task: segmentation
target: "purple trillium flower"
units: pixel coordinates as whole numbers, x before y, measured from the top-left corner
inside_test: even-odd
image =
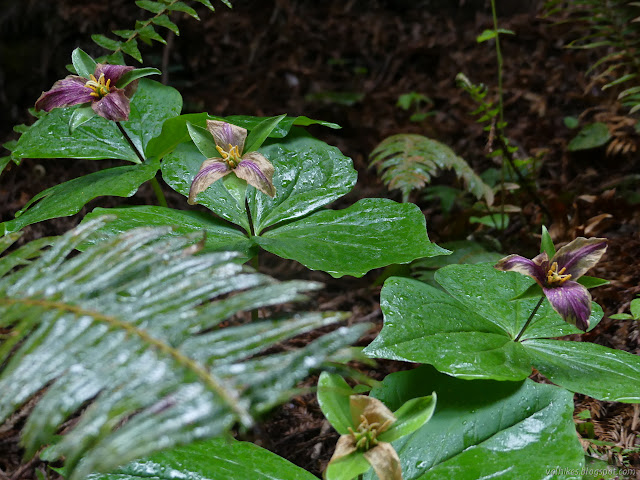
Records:
[[[272,182],[274,167],[264,156],[256,151],[242,154],[247,134],[247,130],[241,127],[224,122],[207,120],[207,129],[212,134],[216,147],[222,158],[211,158],[204,161],[198,173],[193,180],[190,189],[188,203],[194,205],[196,196],[216,181],[232,172],[238,177],[270,197],[275,197],[275,189]]]
[[[71,75],[57,81],[49,91],[43,92],[36,102],[35,106],[36,110],[43,110],[48,112],[54,108],[65,107],[80,104],[90,104],[96,114],[113,121],[128,121],[130,110],[129,100],[137,88],[137,80],[130,83],[124,88],[117,88],[116,84],[124,74],[135,69],[131,66],[97,64],[94,72],[89,79],[75,75]]]
[[[540,286],[555,311],[560,314],[565,321],[574,325],[582,331],[586,331],[589,326],[589,319],[591,312],[591,295],[585,287],[576,281],[598,262],[607,249],[606,239],[600,238],[589,238],[579,237],[557,251],[553,258],[549,259],[547,253],[542,253],[531,260],[518,255],[510,255],[501,260],[495,265],[496,269],[504,271],[515,271],[533,278]]]

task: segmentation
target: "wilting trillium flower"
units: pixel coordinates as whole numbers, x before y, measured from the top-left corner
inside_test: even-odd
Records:
[[[256,151],[249,152],[243,154],[244,146],[247,135],[247,130],[241,127],[224,122],[207,120],[207,128],[213,137],[217,149],[222,158],[211,158],[204,161],[193,181],[190,188],[188,203],[194,204],[197,195],[208,188],[214,182],[232,172],[238,177],[272,198],[275,194],[275,189],[272,182],[274,167],[264,156]]]
[[[49,91],[43,92],[36,102],[35,106],[36,110],[50,111],[55,108],[64,107],[80,104],[90,104],[96,114],[113,121],[124,121],[128,120],[130,109],[129,99],[135,91],[137,86],[137,81],[133,81],[123,88],[117,88],[116,84],[124,74],[135,69],[131,66],[97,64],[94,73],[87,78],[76,75],[70,75],[61,80],[57,81]]]
[[[510,255],[500,261],[495,265],[496,269],[506,271],[515,271],[532,277],[540,286],[555,311],[561,315],[563,319],[585,332],[589,326],[589,319],[591,312],[591,295],[585,287],[576,281],[598,262],[607,249],[606,240],[602,238],[589,238],[579,237],[557,251],[553,258],[549,259],[547,253],[542,253],[531,260],[518,255]]]
[[[341,468],[340,461],[351,455],[360,453],[364,458],[374,469],[379,479],[384,480],[402,480],[400,460],[397,453],[390,443],[384,441],[384,434],[397,419],[391,411],[379,400],[372,397],[361,395],[353,395],[349,398],[353,429],[349,426],[349,434],[342,435],[339,439],[336,448],[327,468],[327,477],[331,477],[330,468]]]

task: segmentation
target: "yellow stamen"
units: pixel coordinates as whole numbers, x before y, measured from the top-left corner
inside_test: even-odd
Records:
[[[564,267],[558,272],[558,266],[557,262],[553,262],[553,263],[548,271],[547,276],[547,283],[550,285],[555,285],[557,284],[562,285],[567,281],[573,276],[570,274],[564,274],[566,267]]]
[[[94,91],[90,95],[99,99],[104,97],[110,93],[111,84],[110,86],[111,79],[105,79],[103,72],[98,79],[91,73],[90,78],[84,85]]]
[[[238,146],[233,146],[230,143],[228,151],[226,151],[220,146],[216,146],[217,151],[219,152],[222,157],[223,161],[225,161],[230,168],[235,168],[239,164],[241,160],[241,155]]]

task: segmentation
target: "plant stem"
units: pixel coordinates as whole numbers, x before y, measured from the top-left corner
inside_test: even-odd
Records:
[[[250,236],[255,236],[255,231],[253,222],[248,201],[245,196],[245,207],[247,215],[250,230],[249,232]]]
[[[167,207],[168,205],[166,199],[159,183],[156,177],[155,176],[149,180],[151,186],[155,194],[158,201],[158,204],[163,207]]]
[[[155,176],[149,180],[151,186],[156,196],[159,205],[163,207],[168,207],[167,202],[163,192],[159,183]],[[140,152],[124,129],[120,123],[121,122],[115,122],[120,131],[133,150],[140,161],[136,163],[144,163],[145,159],[141,152]]]
[[[526,322],[518,334],[514,341],[518,342],[521,337],[530,323],[537,312],[543,301],[545,297],[543,296],[542,296],[530,315]]]
[[[495,43],[498,72],[498,96],[499,118],[497,126],[496,124],[497,137],[501,139],[504,135],[504,117],[503,94],[503,59],[500,44],[500,35],[498,29],[498,24],[496,6],[495,0],[491,0],[492,15],[495,34]],[[505,201],[505,165],[502,161],[501,176],[501,226],[503,231],[505,227],[504,223],[505,221],[504,209]]]
[[[141,152],[140,152],[131,139],[122,126],[120,122],[115,122],[120,131],[133,150],[140,161],[137,163],[144,163],[145,159]]]

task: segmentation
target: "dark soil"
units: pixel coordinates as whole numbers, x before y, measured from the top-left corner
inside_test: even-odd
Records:
[[[494,146],[470,113],[476,106],[455,84],[455,76],[462,71],[475,83],[486,83],[495,99],[497,71],[493,42],[477,44],[475,36],[492,25],[487,1],[333,0],[236,0],[233,11],[218,4],[215,15],[200,9],[202,21],[179,17],[181,36],[169,38],[168,47],[142,50],[147,62],[167,72],[163,80],[179,89],[185,98],[185,112],[204,111],[218,115],[304,115],[341,124],[341,131],[310,126],[311,133],[338,147],[354,160],[360,178],[354,191],[339,201],[337,207],[347,206],[360,198],[382,196],[400,200],[399,192],[388,192],[368,165],[368,155],[377,143],[393,133],[420,133],[445,142],[479,171],[498,166],[485,156]],[[640,354],[638,322],[609,320],[608,315],[629,311],[629,303],[640,291],[640,211],[633,202],[638,193],[624,184],[638,169],[638,137],[625,111],[615,101],[615,94],[603,93],[585,72],[598,57],[595,51],[568,50],[563,46],[577,35],[568,25],[557,25],[537,15],[538,2],[502,2],[501,26],[515,31],[514,36],[503,36],[505,117],[509,136],[525,156],[541,155],[535,190],[543,206],[522,190],[508,201],[523,208],[503,233],[468,222],[469,208],[457,208],[451,215],[443,212],[439,202],[427,202],[418,195],[412,197],[426,215],[431,239],[437,243],[472,236],[477,239],[496,238],[503,253],[534,254],[539,242],[540,225],[545,222],[558,244],[580,236],[600,236],[609,239],[609,251],[591,274],[611,280],[610,284],[593,291],[594,300],[602,305],[606,318],[591,332],[574,340],[593,342]],[[89,41],[89,34],[130,27],[141,14],[132,1],[59,0],[55,2],[0,0],[0,140],[13,140],[12,125],[33,120],[26,112],[40,93],[64,75],[72,48],[79,46],[96,56],[103,53]],[[246,437],[320,476],[338,437],[323,417],[313,394],[306,394],[283,405]],[[323,281],[327,287],[306,308],[351,311],[351,322],[370,321],[377,325],[359,344],[368,345],[382,326],[378,287],[372,286],[380,271],[372,272],[362,279],[336,278],[266,255],[260,267],[278,279],[303,278]],[[4,171],[0,181],[0,221],[9,220],[34,194],[59,183],[118,162],[32,159]],[[590,409],[597,438],[628,448],[639,447],[640,412],[631,405],[602,402],[576,395],[576,413]],[[576,133],[562,123],[566,115],[607,122],[615,132],[617,147],[570,154],[566,145]],[[25,463],[19,454],[18,437],[21,417],[0,428],[0,480],[35,478],[35,470],[44,468],[38,461]],[[130,199],[100,198],[88,204],[80,214],[27,227],[22,241],[61,233],[76,225],[93,207],[155,203],[150,187],[144,186]],[[428,119],[411,123],[409,113],[395,106],[399,95],[410,92],[423,93],[433,101]],[[380,360],[375,368],[361,365],[360,370],[376,379],[414,365]],[[185,208],[184,198],[165,187],[170,207]],[[601,447],[599,453],[613,463],[622,461],[615,448]],[[624,460],[640,468],[639,453],[631,453]],[[444,174],[436,183],[449,184],[454,180]],[[314,377],[302,386],[313,386]]]

